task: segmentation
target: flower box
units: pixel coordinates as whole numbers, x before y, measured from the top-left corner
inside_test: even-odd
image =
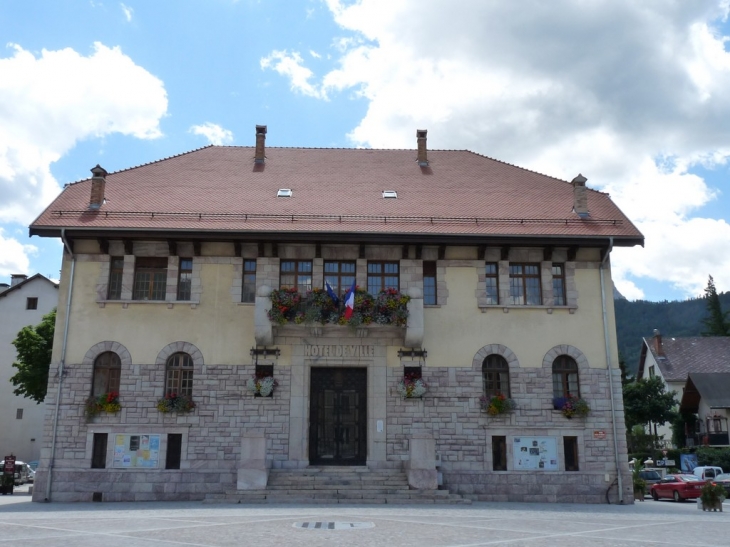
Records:
[[[571,419],[575,416],[584,417],[590,413],[590,407],[586,400],[575,396],[570,396],[566,397],[555,397],[553,400],[553,406],[555,410],[560,410],[566,418]]]
[[[496,416],[508,413],[516,409],[516,404],[514,400],[505,396],[504,394],[499,393],[490,397],[484,396],[480,397],[480,404],[481,410],[492,416]]]
[[[173,413],[171,412],[184,413],[191,412],[196,406],[191,397],[183,395],[179,395],[172,393],[158,400],[156,407],[161,413]]]
[[[109,392],[96,396],[91,396],[86,400],[85,407],[85,414],[88,420],[103,412],[110,413],[117,413],[121,408],[119,401],[119,396],[118,392]]]
[[[354,327],[374,324],[385,325],[406,326],[408,315],[407,305],[411,298],[394,289],[387,289],[374,296],[359,288],[355,290],[354,310],[349,318],[345,315],[345,304],[341,299],[336,302],[324,289],[316,288],[301,294],[296,288],[272,290],[269,297],[273,306],[268,312],[268,319],[274,324],[283,325],[290,323],[310,325],[321,324],[348,325]]]

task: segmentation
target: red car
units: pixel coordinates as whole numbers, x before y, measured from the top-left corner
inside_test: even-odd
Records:
[[[650,494],[655,501],[661,498],[669,498],[675,501],[683,501],[687,499],[695,499],[701,497],[701,490],[705,482],[694,475],[682,474],[675,475],[667,475],[659,482],[650,486]]]

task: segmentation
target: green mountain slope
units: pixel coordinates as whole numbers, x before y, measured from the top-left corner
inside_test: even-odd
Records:
[[[638,368],[642,341],[642,337],[652,337],[654,329],[658,329],[664,337],[677,337],[700,336],[705,326],[700,322],[708,315],[704,297],[682,301],[663,302],[635,301],[630,301],[623,299],[614,299],[617,334],[619,351],[626,364],[628,374],[634,375]],[[718,294],[723,311],[730,311],[730,291]]]

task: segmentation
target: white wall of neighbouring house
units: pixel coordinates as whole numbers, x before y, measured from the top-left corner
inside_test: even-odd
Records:
[[[43,437],[44,403],[38,404],[33,400],[13,393],[15,388],[9,379],[18,371],[12,365],[17,357],[16,347],[12,344],[21,329],[26,326],[39,324],[43,316],[51,311],[58,304],[58,290],[55,284],[43,276],[39,276],[29,279],[21,285],[12,287],[0,294],[0,415],[2,422],[0,429],[0,458],[12,453],[18,460],[27,461],[39,460]],[[37,309],[28,309],[29,298],[37,298]]]

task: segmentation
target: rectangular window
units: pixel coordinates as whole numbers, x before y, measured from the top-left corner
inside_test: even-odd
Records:
[[[106,433],[94,433],[93,437],[91,469],[102,469],[106,468],[107,439],[109,435]]]
[[[507,471],[507,465],[506,442],[506,436],[492,436],[492,451],[493,471]]]
[[[394,289],[399,290],[399,262],[368,262],[367,269],[367,280],[368,292],[372,295],[376,295],[381,291],[388,289]]]
[[[191,300],[192,276],[193,262],[193,258],[179,258],[178,287],[177,300],[186,301]]]
[[[565,276],[564,264],[552,264],[553,291],[554,305],[557,306],[562,306],[566,305]]]
[[[499,295],[498,272],[498,264],[494,262],[487,262],[485,265],[485,277],[486,299],[486,303],[490,305],[499,305]]]
[[[578,452],[578,446],[577,437],[564,437],[565,471],[579,471]]]
[[[21,419],[23,418],[23,410],[24,409],[20,408],[16,410],[16,419],[20,420]]]
[[[107,298],[110,300],[117,300],[121,299],[122,287],[122,278],[124,262],[123,257],[111,257],[110,262],[110,272],[109,277]]]
[[[280,263],[280,289],[295,288],[301,293],[312,290],[312,261],[288,261],[282,260]]]
[[[423,261],[423,289],[424,305],[437,305],[437,286],[436,263],[435,261]]]
[[[541,293],[540,264],[510,264],[509,268],[510,278],[510,304],[515,305],[541,305],[542,301]]]
[[[29,310],[37,310],[38,302],[38,298],[36,297],[28,297],[26,300],[26,309]]]
[[[251,303],[255,302],[256,286],[256,271],[257,261],[254,259],[247,259],[243,261],[242,286],[242,302],[246,302]]]
[[[649,376],[649,378],[653,378],[655,375],[655,369],[653,365],[651,366],[650,366],[648,370]]]
[[[355,261],[328,261],[324,263],[324,274],[325,282],[328,283],[336,294],[342,294],[351,287],[355,280]]]
[[[153,300],[164,301],[166,293],[167,269],[168,259],[164,257],[137,257],[135,265],[133,300]]]
[[[166,463],[165,468],[167,469],[180,469],[182,442],[182,434],[167,434],[167,441]]]

